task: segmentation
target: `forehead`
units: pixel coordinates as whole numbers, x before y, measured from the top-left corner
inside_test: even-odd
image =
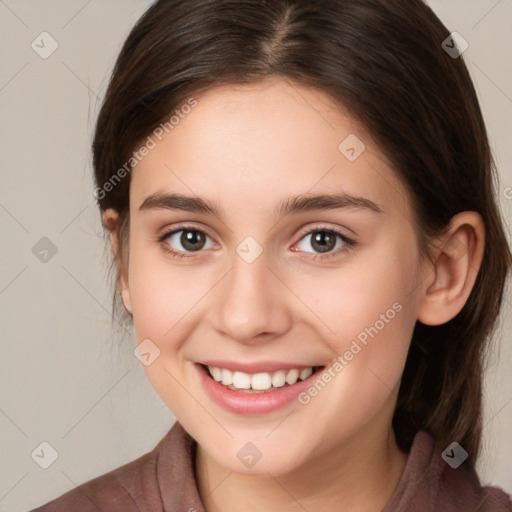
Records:
[[[158,139],[153,135],[155,146],[132,171],[131,203],[138,207],[146,197],[157,192],[175,192],[209,198],[217,202],[249,206],[264,211],[288,196],[304,194],[344,192],[368,198],[378,204],[400,206],[407,210],[405,190],[383,153],[363,127],[325,93],[282,79],[271,79],[257,84],[245,85],[226,85],[209,90],[194,97],[197,104],[192,108],[183,109],[174,120],[176,124]]]

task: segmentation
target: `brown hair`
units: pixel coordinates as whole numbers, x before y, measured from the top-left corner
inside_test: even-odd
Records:
[[[486,242],[482,265],[470,297],[459,315],[442,326],[416,324],[400,388],[393,424],[399,448],[408,451],[418,429],[432,433],[439,453],[455,440],[468,452],[471,466],[477,461],[482,431],[482,379],[487,345],[499,314],[506,277],[511,260],[503,225],[494,197],[495,172],[484,123],[473,84],[462,58],[452,58],[441,47],[450,32],[422,0],[156,0],[133,28],[118,56],[98,120],[93,145],[93,159],[98,203],[101,211],[111,207],[119,213],[120,254],[115,268],[127,263],[130,173],[113,183],[112,179],[144,138],[194,94],[218,85],[254,83],[276,75],[326,92],[365,126],[380,146],[409,190],[417,222],[419,242],[442,232],[454,215],[467,210],[479,212],[485,224]]]

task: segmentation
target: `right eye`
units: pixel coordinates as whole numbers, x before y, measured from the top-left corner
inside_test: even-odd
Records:
[[[182,227],[182,229],[174,229],[163,234],[159,240],[163,245],[164,250],[165,250],[178,258],[190,257],[192,256],[186,253],[193,252],[199,252],[203,249],[213,248],[215,244],[207,234],[202,230],[196,228]],[[210,246],[207,246],[208,239],[210,242]]]

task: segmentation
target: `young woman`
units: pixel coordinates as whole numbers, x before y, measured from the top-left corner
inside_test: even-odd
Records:
[[[398,512],[512,511],[511,499],[502,489],[482,486],[475,471],[482,432],[482,372],[485,350],[499,312],[511,257],[494,197],[492,159],[479,105],[469,74],[457,50],[457,40],[421,0],[161,0],[154,3],[133,29],[119,55],[97,124],[93,145],[96,197],[111,242],[117,279],[117,302],[134,326],[139,356],[150,382],[178,420],[152,452],[61,496],[36,511],[305,511]]]

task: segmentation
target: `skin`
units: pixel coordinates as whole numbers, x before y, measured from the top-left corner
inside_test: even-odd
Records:
[[[188,432],[197,440],[196,476],[200,493],[208,512],[235,510],[256,511],[336,510],[378,512],[385,506],[399,482],[408,458],[398,449],[391,422],[413,329],[417,319],[431,325],[442,324],[460,312],[472,288],[483,254],[484,230],[479,214],[464,211],[453,219],[447,234],[432,243],[432,259],[425,258],[419,253],[410,196],[370,134],[323,93],[278,78],[257,84],[219,87],[197,96],[198,104],[134,169],[131,176],[129,264],[120,263],[120,288],[125,306],[132,314],[138,344],[147,337],[161,350],[160,356],[144,369],[153,387]],[[211,400],[202,387],[193,362],[214,358],[235,361],[288,361],[303,365],[329,365],[335,356],[344,354],[358,334],[371,326],[397,302],[402,308],[307,406],[294,401],[277,411],[253,416],[228,412]],[[340,208],[275,216],[275,206],[292,195],[343,192],[371,200],[383,210],[380,214],[363,208]],[[225,216],[165,209],[139,210],[146,197],[158,192],[179,193],[210,200],[221,207]],[[159,243],[158,235],[179,228],[184,221],[189,229],[202,229],[208,234],[203,250],[186,252],[179,235]],[[339,253],[344,243],[339,239],[329,258],[319,252],[310,233],[331,228],[355,240],[357,245]],[[367,148],[354,162],[348,160],[337,148],[349,134],[356,134]],[[253,263],[247,263],[235,250],[248,235],[254,238],[264,251]],[[242,464],[236,453],[249,441],[261,451],[262,457],[251,469]],[[103,219],[110,230],[114,255],[119,254],[115,212],[107,209]],[[192,257],[178,259],[164,250],[165,244]]]

